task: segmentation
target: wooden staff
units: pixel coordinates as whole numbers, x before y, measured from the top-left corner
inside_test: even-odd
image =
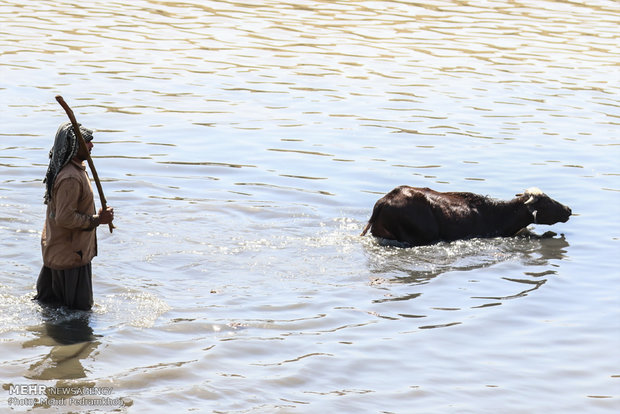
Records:
[[[107,209],[107,204],[100,181],[93,162],[77,122],[73,112],[66,102],[64,100],[62,96],[58,95],[55,98],[63,108],[67,114],[73,126],[73,129],[78,141],[80,147],[83,153],[86,154],[88,163],[97,187],[100,200],[104,211]],[[111,233],[113,232],[114,226],[110,221],[109,228]]]

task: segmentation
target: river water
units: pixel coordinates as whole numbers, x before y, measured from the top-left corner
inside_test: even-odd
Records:
[[[329,412],[453,413],[616,412],[620,409],[620,62],[620,3],[614,1],[458,0],[402,1],[96,1],[1,0],[0,274],[0,411],[66,412],[151,412],[306,413]],[[95,130],[94,160],[109,203],[116,210],[116,230],[98,229],[99,255],[93,262],[95,303],[92,313],[45,310],[31,300],[41,262],[39,241],[45,214],[42,184],[55,131],[68,118],[53,96],[62,94],[80,122]],[[574,210],[570,221],[551,226],[532,225],[532,237],[461,241],[408,249],[380,245],[371,237],[359,237],[376,199],[401,183],[447,191],[470,191],[505,200],[534,185]],[[20,390],[17,385],[42,386],[35,391]]]

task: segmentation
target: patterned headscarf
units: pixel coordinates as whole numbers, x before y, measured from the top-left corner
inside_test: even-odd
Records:
[[[50,161],[46,175],[43,181],[46,185],[46,191],[44,197],[45,205],[51,200],[54,183],[56,177],[63,167],[69,163],[71,159],[75,157],[78,152],[79,144],[75,135],[71,121],[61,124],[56,134],[54,145],[49,154]],[[90,142],[93,138],[93,131],[80,125],[80,131],[85,141]]]

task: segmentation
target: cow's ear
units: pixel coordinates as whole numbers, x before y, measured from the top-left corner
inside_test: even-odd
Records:
[[[523,196],[523,193],[519,193],[521,194],[515,194],[516,197],[520,197]]]

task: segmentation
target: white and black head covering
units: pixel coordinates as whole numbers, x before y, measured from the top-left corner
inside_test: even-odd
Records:
[[[46,175],[43,181],[46,185],[46,191],[44,197],[45,205],[50,201],[54,184],[56,177],[63,167],[68,164],[71,159],[75,157],[78,152],[79,144],[73,129],[71,121],[61,124],[56,134],[54,145],[49,154],[50,161]],[[93,138],[93,131],[80,125],[80,131],[85,141],[90,142]]]

